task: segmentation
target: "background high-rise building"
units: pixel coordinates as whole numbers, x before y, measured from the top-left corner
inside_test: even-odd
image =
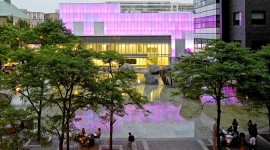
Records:
[[[105,3],[111,3],[111,4],[115,3],[120,4],[120,8],[122,13],[129,13],[140,12],[144,13],[151,12],[192,12],[193,10],[193,4],[191,3],[172,3],[169,1],[111,1]]]
[[[25,14],[26,14],[28,15],[30,19],[29,21],[30,27],[34,27],[39,24],[45,22],[45,14],[41,12],[30,12],[26,10],[24,10]]]
[[[59,20],[59,11],[58,8],[55,12],[51,13],[46,13],[45,16],[45,22],[49,20]]]
[[[219,0],[194,0],[194,46],[195,50],[202,50],[210,40],[216,39],[220,39],[220,5],[218,1]]]
[[[270,44],[270,0],[194,0],[194,26],[195,30],[194,37],[194,44],[195,50],[203,49],[206,44],[209,40],[216,39],[221,39],[226,42],[235,41],[240,42],[243,47],[248,47],[254,50],[260,49],[262,45]]]

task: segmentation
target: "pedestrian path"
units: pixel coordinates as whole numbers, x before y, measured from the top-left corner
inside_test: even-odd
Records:
[[[211,140],[210,139],[206,139],[186,138],[173,138],[171,139],[136,139],[136,140],[132,145],[132,147],[129,147],[127,140],[128,139],[114,139],[113,142],[114,147],[118,149],[119,150],[208,150],[205,145],[207,145],[211,144]],[[43,148],[36,146],[26,146],[31,150],[57,150],[58,148],[58,140],[55,138],[53,138],[53,143],[50,147],[44,148]],[[109,139],[102,139],[99,143],[98,141],[94,147],[89,149],[90,150],[101,150],[101,147],[108,147],[109,145]],[[78,150],[79,146],[75,143],[71,143],[70,145],[70,149],[73,150]]]
[[[151,138],[153,139],[136,139],[136,140],[132,145],[132,147],[129,147],[127,140],[128,139],[113,139],[113,146],[115,149],[122,150],[209,150],[208,147],[211,147],[213,143],[211,139],[205,139],[199,138],[201,139],[193,138],[175,138],[157,139]],[[27,148],[30,150],[58,150],[58,140],[57,138],[53,138],[52,142],[53,142],[51,146],[46,148],[43,148],[39,146],[32,146],[28,145]],[[96,143],[94,147],[88,149],[91,150],[102,150],[102,148],[105,148],[109,146],[109,139],[101,139],[100,141]],[[257,150],[267,150],[270,148],[270,144],[269,142],[267,143],[259,138],[258,137],[258,141]],[[78,150],[79,148],[77,143],[71,142],[70,145],[70,150]],[[229,148],[226,148],[226,150],[239,150],[239,148],[237,147],[233,147]]]

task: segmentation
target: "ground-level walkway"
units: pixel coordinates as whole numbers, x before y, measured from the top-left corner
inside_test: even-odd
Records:
[[[136,139],[131,148],[128,144],[127,139],[114,139],[113,141],[114,149],[119,150],[209,150],[208,147],[212,145],[212,140],[208,138],[208,139],[186,138],[176,138],[156,139],[152,138],[154,139]],[[31,150],[57,150],[58,148],[58,139],[56,138],[52,138],[53,142],[51,146],[46,148],[42,148],[39,146],[28,145],[27,147]],[[97,139],[95,146],[91,148],[87,149],[90,150],[102,150],[102,148],[104,148],[109,145],[109,139],[101,139],[99,142]],[[258,141],[257,150],[266,150],[270,149],[270,143],[263,140],[259,137],[257,139]],[[70,150],[78,150],[79,148],[77,143],[71,143],[70,148],[71,146]],[[239,150],[239,148],[235,147],[231,148],[227,148],[227,150]]]

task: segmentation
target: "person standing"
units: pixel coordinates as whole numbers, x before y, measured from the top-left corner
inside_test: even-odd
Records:
[[[232,125],[234,133],[235,132],[237,132],[238,123],[236,119],[233,119]]]
[[[252,132],[251,136],[255,137],[256,138],[258,133],[257,128],[257,124],[255,122],[254,125],[252,127]]]
[[[248,128],[249,135],[251,136],[252,132],[252,130],[253,124],[251,120],[249,120],[247,124]]]
[[[132,147],[132,144],[135,140],[134,134],[133,136],[131,133],[132,132],[129,132],[128,143],[129,147],[133,148]]]

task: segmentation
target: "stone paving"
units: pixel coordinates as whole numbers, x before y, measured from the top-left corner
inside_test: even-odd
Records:
[[[212,140],[210,139],[184,138],[172,138],[160,139],[156,138],[146,139],[142,138],[144,139],[138,139],[133,143],[132,147],[129,147],[127,140],[128,139],[113,139],[113,146],[119,150],[208,150],[208,146],[212,145]],[[53,138],[53,143],[50,147],[44,148],[39,147],[41,146],[29,146],[31,145],[25,146],[30,150],[57,150],[58,148],[58,140],[57,138]],[[87,149],[90,150],[101,150],[101,147],[105,147],[109,145],[109,139],[101,139],[100,141],[96,141],[96,143],[94,147]],[[260,138],[262,137],[258,137],[257,139],[258,141],[257,150],[269,150],[270,148],[270,143],[265,141]],[[70,150],[78,150],[79,146],[75,143],[71,143]],[[230,148],[226,148],[226,150],[238,150],[240,149],[236,147],[232,147]],[[269,132],[265,130],[264,132]]]

